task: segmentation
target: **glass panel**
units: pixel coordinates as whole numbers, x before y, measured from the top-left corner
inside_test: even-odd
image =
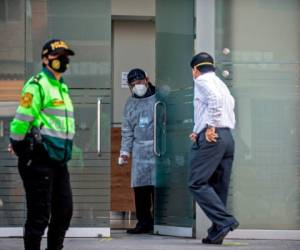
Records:
[[[70,169],[74,200],[74,214],[71,227],[109,227],[110,195],[110,142],[111,96],[110,62],[111,26],[111,15],[110,0],[92,0],[88,1],[82,0],[49,0],[45,1],[33,0],[27,0],[26,55],[27,76],[38,73],[41,68],[41,61],[40,57],[41,49],[45,41],[55,38],[66,40],[77,55],[71,58],[70,68],[64,75],[64,79],[69,87],[75,110],[76,130],[74,141],[73,159],[68,164]],[[101,155],[97,154],[98,128],[99,124],[101,128]],[[98,110],[97,103],[98,96],[102,98],[101,110]],[[97,114],[101,114],[101,124],[97,123]]]
[[[227,61],[232,61],[236,63],[297,63],[299,60],[299,16],[298,14],[300,1],[296,0],[289,0],[285,1],[277,0],[262,0],[258,1],[236,0],[231,0],[227,1],[221,0],[216,0],[216,35],[215,43],[216,48],[215,55],[218,60]],[[224,55],[223,48],[229,48],[231,52],[229,55]],[[280,38],[286,38],[285,42],[281,42]]]
[[[191,72],[188,64],[193,54],[194,31],[193,26],[194,1],[168,0],[156,0],[156,70],[158,93],[156,98],[164,104],[158,104],[157,109],[157,118],[156,149],[161,156],[156,158],[157,172],[156,177],[155,208],[155,224],[165,226],[184,227],[191,228],[193,224],[193,202],[187,187],[188,156],[190,145],[188,135],[192,129],[193,108],[192,103],[193,94]]]
[[[12,21],[20,21],[20,19],[23,23],[24,17],[24,13],[22,13],[23,7],[23,2],[21,5],[20,3],[25,1],[15,0],[7,0],[7,6],[6,4],[7,10],[7,20]]]
[[[20,93],[24,79],[25,71],[24,63],[25,47],[24,43],[25,39],[25,31],[24,12],[19,11],[25,7],[25,0],[16,0],[12,1],[6,0],[1,0],[0,3],[0,198],[4,204],[0,209],[0,227],[7,227],[22,226],[24,222],[25,212],[25,203],[23,187],[16,165],[17,165],[16,157],[11,156],[7,151],[7,146],[9,143],[9,125],[18,104]],[[10,2],[14,2],[14,8],[11,8]]]
[[[6,1],[2,0],[0,0],[0,21],[2,22],[6,20]]]
[[[300,23],[300,2],[296,0],[289,0],[285,1],[273,0],[254,1],[238,0],[225,1],[216,0],[216,49],[218,73],[231,88],[236,100],[237,127],[235,131],[236,151],[229,204],[230,208],[237,217],[241,223],[241,227],[247,229],[300,229],[300,208],[299,203],[300,181],[299,177],[300,165],[300,70],[300,36],[298,24]],[[229,49],[230,53],[223,53],[224,48]],[[259,24],[252,20],[262,20]],[[283,44],[281,37],[285,39]]]

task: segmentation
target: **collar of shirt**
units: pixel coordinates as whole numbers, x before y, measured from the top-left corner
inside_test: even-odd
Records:
[[[209,72],[202,74],[195,79],[196,81],[200,81],[211,77],[215,76],[215,72]]]
[[[60,80],[57,80],[51,71],[45,67],[43,69],[43,73],[45,73],[45,74],[49,79],[50,83],[51,83],[57,86],[61,87],[62,90],[67,93],[69,92],[69,88],[68,87],[64,82],[64,80],[62,76]]]
[[[47,67],[43,67],[43,71],[50,79],[58,81],[55,77],[54,75]],[[62,76],[59,81],[60,83],[64,83],[64,80]]]

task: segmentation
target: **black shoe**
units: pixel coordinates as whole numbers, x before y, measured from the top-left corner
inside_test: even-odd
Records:
[[[223,239],[222,239],[218,241],[213,241],[215,242],[211,241],[208,237],[202,239],[202,244],[210,244],[221,245],[223,243]]]
[[[137,227],[136,228],[128,229],[126,232],[129,234],[140,234],[149,233],[153,232],[153,229],[149,228]]]
[[[207,232],[208,232],[208,236],[207,237],[202,239],[202,243],[204,244],[216,244],[218,245],[223,243],[223,240],[218,241],[220,242],[215,242],[213,243],[211,240],[211,235],[215,235],[216,234],[218,230],[218,226],[217,225],[213,223],[211,227],[209,228]]]
[[[235,230],[239,225],[239,223],[237,221],[229,225],[225,226],[218,230],[214,236],[210,238],[211,243],[209,244],[223,244],[221,243],[226,236],[229,232]]]

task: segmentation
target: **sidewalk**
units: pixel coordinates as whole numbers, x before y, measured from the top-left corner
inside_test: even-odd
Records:
[[[223,249],[228,250],[233,249],[240,250],[270,250],[268,249],[277,250],[300,250],[300,241],[269,240],[225,240],[224,245],[222,246],[218,246],[202,245],[200,239],[192,239],[163,236],[149,235],[128,235],[123,231],[112,231],[112,237],[100,239],[92,238],[67,238],[65,241],[65,246],[64,250],[196,250],[200,249],[217,250]],[[19,250],[23,249],[23,241],[19,238],[0,238],[0,250]],[[43,241],[43,246],[45,243],[45,238]]]

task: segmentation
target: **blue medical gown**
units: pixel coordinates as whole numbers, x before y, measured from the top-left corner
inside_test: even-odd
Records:
[[[131,186],[135,187],[151,185],[155,185],[155,157],[153,152],[154,126],[154,115],[155,95],[144,98],[139,98],[129,97],[124,108],[121,135],[122,135],[121,152],[127,152],[132,154]]]

